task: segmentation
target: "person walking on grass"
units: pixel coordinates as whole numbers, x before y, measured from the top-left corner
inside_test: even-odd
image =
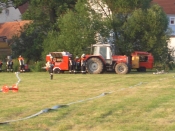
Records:
[[[18,59],[20,67],[20,72],[25,72],[25,68],[24,59],[21,55],[18,57]]]
[[[55,61],[49,60],[46,64],[46,68],[48,69],[50,76],[51,81],[53,78],[53,70],[55,63]]]
[[[12,59],[8,59],[6,65],[7,63],[6,67],[7,65],[7,72],[11,72],[9,71],[13,72],[13,63]]]

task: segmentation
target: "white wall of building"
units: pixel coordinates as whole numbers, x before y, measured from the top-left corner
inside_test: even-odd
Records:
[[[173,58],[175,62],[175,37],[171,37],[169,41],[168,42],[168,47],[172,52],[171,51],[171,55]]]
[[[169,20],[169,28],[171,28],[173,32],[172,33],[169,41],[168,42],[168,47],[172,52],[172,54],[171,54],[175,62],[175,15],[171,14],[167,14],[167,16]],[[172,22],[173,19],[174,22]]]
[[[175,37],[171,37],[169,43],[168,41],[168,46],[169,48],[173,48],[174,47],[175,49]]]
[[[17,21],[21,20],[21,14],[18,8],[16,10],[14,7],[10,7],[8,8],[4,8],[2,11],[2,13],[0,13],[0,23],[11,22],[13,21]]]

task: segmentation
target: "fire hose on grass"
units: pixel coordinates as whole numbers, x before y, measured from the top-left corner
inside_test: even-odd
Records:
[[[112,91],[110,92],[106,92],[94,97],[89,98],[82,100],[80,100],[66,104],[60,105],[56,105],[50,108],[46,108],[34,114],[27,117],[22,118],[14,120],[10,120],[2,122],[0,122],[0,124],[7,124],[13,122],[24,120],[35,117],[44,113],[46,113],[53,110],[59,110],[57,109],[62,108],[70,106],[70,105],[79,103],[93,100],[99,98],[103,97],[116,91]],[[142,84],[144,84],[144,82],[141,82],[131,87],[128,88],[130,88],[134,87],[139,86]]]
[[[19,77],[19,72],[15,72],[15,74],[18,80],[17,83],[11,86],[3,85],[1,90],[0,91],[1,92],[6,93],[10,91],[8,90],[12,90],[14,92],[18,92],[18,84],[20,83],[21,79]]]

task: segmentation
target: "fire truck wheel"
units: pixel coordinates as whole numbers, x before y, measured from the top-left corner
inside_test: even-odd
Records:
[[[93,74],[99,74],[103,72],[103,64],[101,60],[97,58],[90,58],[87,62],[87,69],[88,73]]]
[[[116,65],[115,68],[115,72],[118,74],[127,74],[129,70],[128,65],[124,63],[120,63]]]
[[[56,74],[60,74],[61,70],[60,72],[60,68],[59,70],[58,68],[54,70],[55,75]]]

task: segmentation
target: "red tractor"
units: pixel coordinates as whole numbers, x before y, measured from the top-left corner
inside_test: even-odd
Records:
[[[129,57],[125,55],[115,55],[115,48],[113,44],[94,44],[93,47],[93,55],[85,55],[85,59],[86,63],[87,72],[93,74],[99,74],[105,71],[114,71],[118,74],[126,74],[130,72],[132,68],[133,69],[137,69],[137,71],[146,71],[146,69],[152,69],[153,67],[154,58],[153,58],[152,54],[147,52],[137,51],[133,52],[130,57]]]
[[[91,74],[99,74],[104,72],[105,71],[114,71],[118,74],[125,74],[129,72],[130,70],[129,62],[129,58],[127,56],[123,55],[115,55],[115,50],[114,45],[108,44],[94,44],[93,47],[93,55],[85,55],[85,59],[86,63],[87,72]]]

